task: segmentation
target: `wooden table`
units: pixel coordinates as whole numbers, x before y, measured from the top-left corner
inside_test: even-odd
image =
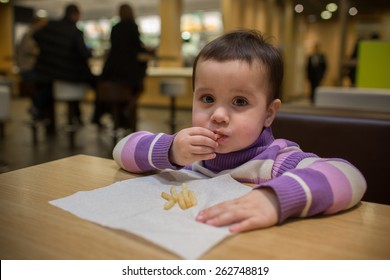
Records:
[[[139,237],[123,231],[107,228],[80,218],[49,204],[48,201],[64,197],[82,190],[86,191],[106,186],[116,181],[131,178],[135,176],[119,169],[113,160],[81,155],[80,155],[6,173],[0,175],[0,256],[2,260],[7,259],[177,259],[177,256]],[[203,256],[204,259],[371,259],[390,259],[390,206],[363,202],[352,210],[336,215],[290,221],[280,226],[240,234],[226,239]]]

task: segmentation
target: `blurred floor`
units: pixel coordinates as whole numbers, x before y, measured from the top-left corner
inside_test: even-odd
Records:
[[[11,100],[11,115],[10,119],[5,126],[5,138],[0,140],[0,173],[6,172],[66,157],[77,154],[84,154],[107,158],[112,158],[113,139],[110,130],[112,123],[109,115],[103,116],[103,122],[109,129],[98,130],[97,126],[90,123],[91,116],[93,111],[93,104],[88,102],[83,102],[81,106],[84,125],[77,131],[75,139],[75,148],[70,148],[68,137],[65,131],[66,115],[66,104],[62,103],[56,103],[57,133],[53,136],[46,135],[44,129],[38,130],[38,142],[34,145],[31,128],[28,124],[30,117],[27,111],[30,105],[30,100],[26,98],[15,98]],[[169,123],[170,113],[168,109],[152,108],[148,108],[140,107],[138,115],[138,130],[145,130],[153,132],[161,132],[170,133],[170,127]],[[191,110],[177,110],[177,130],[191,125]]]

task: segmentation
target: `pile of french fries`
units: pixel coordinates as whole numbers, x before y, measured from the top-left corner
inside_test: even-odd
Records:
[[[181,186],[181,191],[179,192],[177,191],[176,186],[172,186],[170,190],[170,194],[163,192],[161,193],[161,197],[167,201],[164,205],[164,209],[167,210],[171,209],[177,202],[180,207],[180,208],[184,210],[192,207],[196,205],[197,205],[197,199],[194,192],[193,191],[188,189],[186,184],[184,182]]]

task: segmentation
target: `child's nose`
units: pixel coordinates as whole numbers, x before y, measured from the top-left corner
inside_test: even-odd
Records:
[[[211,115],[211,119],[213,122],[222,123],[228,123],[229,121],[229,115],[227,109],[223,107],[217,107],[213,112],[212,117]]]

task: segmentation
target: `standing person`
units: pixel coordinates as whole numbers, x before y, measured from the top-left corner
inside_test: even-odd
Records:
[[[229,226],[230,231],[234,233],[272,226],[282,222],[291,217],[305,217],[321,214],[335,213],[352,207],[360,201],[366,189],[366,181],[360,172],[346,160],[320,158],[313,153],[303,152],[296,143],[283,139],[274,139],[271,128],[272,123],[281,104],[279,97],[283,74],[283,63],[279,51],[264,40],[261,34],[254,30],[239,30],[224,35],[207,44],[200,52],[195,60],[193,68],[193,94],[192,127],[184,129],[173,135],[140,131],[127,136],[117,143],[113,151],[113,157],[120,167],[130,172],[138,173],[169,168],[175,170],[183,168],[199,172],[210,177],[228,174],[240,182],[254,184],[255,188],[242,197],[215,205],[199,212],[195,220],[214,226]]]
[[[314,98],[315,90],[320,84],[324,76],[326,70],[327,64],[325,55],[321,52],[319,44],[316,44],[314,48],[314,52],[313,54],[309,56],[307,63],[307,76],[309,80],[311,88],[310,91],[310,98],[312,103],[314,102]]]
[[[34,38],[33,39],[33,34],[47,23],[46,19],[35,17],[32,22],[30,27],[26,33],[22,37],[17,47],[16,56],[16,61],[19,68],[19,72],[22,78],[27,79],[32,78],[33,74],[33,69],[35,65],[37,58],[39,54],[39,48]]]
[[[139,59],[141,53],[151,52],[141,41],[138,27],[135,21],[133,10],[131,6],[127,4],[122,4],[119,8],[119,13],[120,21],[112,27],[110,38],[111,46],[100,78],[103,81],[108,81],[129,87],[131,92],[129,104],[123,104],[121,111],[121,127],[129,127],[134,131],[136,122],[136,113],[137,101],[144,88],[144,80],[146,73],[147,62]],[[93,122],[100,125],[100,118],[105,111],[104,104],[97,100]]]
[[[37,58],[39,54],[39,48],[34,38],[33,39],[33,34],[47,23],[46,19],[35,17],[32,22],[30,27],[26,33],[22,37],[16,49],[16,62],[19,69],[19,74],[21,79],[19,88],[21,96],[26,96],[30,97],[34,103],[36,93],[35,88],[35,81],[34,68]]]
[[[90,71],[88,60],[92,55],[90,49],[88,49],[84,41],[83,32],[77,28],[76,24],[80,18],[80,11],[77,5],[71,4],[65,7],[64,16],[61,20],[51,21],[35,33],[34,37],[37,42],[40,49],[40,53],[35,68],[42,90],[35,109],[40,112],[53,103],[52,88],[52,82],[56,79],[75,83],[82,82],[90,84],[92,88],[96,88],[96,83],[94,75]],[[81,124],[81,113],[78,106],[78,119]]]

